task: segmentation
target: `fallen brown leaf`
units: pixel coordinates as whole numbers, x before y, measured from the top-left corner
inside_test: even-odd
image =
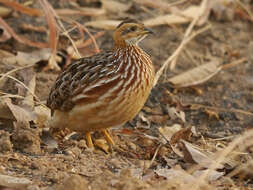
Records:
[[[188,9],[177,11],[181,13],[180,14],[176,13],[172,14],[162,15],[155,18],[149,19],[144,21],[144,23],[145,25],[150,27],[162,25],[177,24],[182,24],[187,23],[194,19],[194,18],[199,16],[201,9],[201,7],[197,6],[191,6],[187,8]]]
[[[159,131],[168,142],[170,142],[173,135],[177,132],[181,130],[182,126],[178,124],[174,124],[173,126],[167,127],[161,127],[158,129]]]
[[[185,162],[198,164],[199,165],[205,168],[207,168],[216,162],[214,158],[213,160],[209,155],[206,154],[202,151],[197,150],[192,144],[187,142],[183,140],[181,140],[182,144],[182,150],[184,157]],[[218,164],[218,167],[216,168],[221,169],[225,167],[221,164]]]
[[[178,131],[172,135],[171,139],[170,144],[173,145],[177,143],[181,140],[182,140],[182,139],[187,141],[188,140],[189,140],[193,133],[193,130],[196,130],[194,129],[195,127],[193,126],[191,127],[184,128]]]
[[[14,105],[9,98],[5,98],[1,100],[8,106],[8,107],[12,113],[14,117],[17,121],[18,123],[22,123],[27,126],[29,126],[29,122],[35,119],[36,117],[34,112],[30,110],[23,108],[17,105]]]
[[[175,76],[169,79],[168,82],[172,84],[175,88],[187,87],[200,84],[205,82],[212,77],[218,73],[222,68],[222,67],[219,61],[213,61],[196,67],[190,70]]]
[[[109,153],[109,150],[110,148],[105,139],[95,139],[94,142],[94,144],[102,150],[107,153]]]

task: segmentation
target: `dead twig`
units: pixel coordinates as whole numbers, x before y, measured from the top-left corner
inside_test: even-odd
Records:
[[[238,60],[233,61],[232,63],[226,64],[222,66],[222,69],[227,69],[238,65],[243,63],[249,59],[246,57],[244,57]]]
[[[101,51],[100,50],[95,39],[95,38],[84,25],[82,25],[79,23],[69,18],[61,18],[65,21],[71,23],[77,26],[78,27],[79,27],[88,34],[88,35],[93,43],[95,49],[95,53],[96,51],[97,53]]]
[[[40,4],[41,4],[47,21],[48,27],[49,25],[49,32],[50,42],[49,40],[50,47],[52,51],[52,52],[51,56],[49,60],[49,64],[51,69],[56,68],[54,69],[60,70],[60,69],[55,59],[56,59],[57,49],[57,44],[59,36],[59,28],[56,22],[55,17],[55,12],[53,8],[48,2],[47,0],[40,0]]]
[[[19,42],[33,47],[42,48],[48,48],[49,46],[49,44],[48,43],[36,42],[31,41],[27,39],[16,34],[12,28],[0,17],[0,25],[2,25],[7,32],[10,33],[13,38]]]
[[[4,4],[4,5],[9,7],[15,10],[28,15],[33,16],[42,16],[42,14],[40,10],[31,8],[24,6],[21,4],[17,2],[8,0],[0,0],[0,3]]]
[[[187,105],[194,106],[201,108],[204,108],[214,110],[228,112],[238,113],[251,116],[253,117],[253,113],[251,112],[239,109],[232,108],[230,109],[223,108],[211,106],[208,106],[200,104],[191,104],[183,103],[183,105]]]

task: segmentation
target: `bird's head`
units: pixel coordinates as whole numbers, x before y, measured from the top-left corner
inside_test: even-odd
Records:
[[[125,20],[119,24],[114,33],[114,37],[115,45],[118,46],[139,45],[137,44],[149,34],[153,33],[154,32],[150,29],[145,27],[144,24],[140,23],[137,21],[133,19],[128,19],[126,20]]]

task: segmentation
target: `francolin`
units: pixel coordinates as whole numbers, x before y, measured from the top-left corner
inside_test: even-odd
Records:
[[[51,127],[60,129],[67,128],[71,130],[85,134],[88,147],[93,147],[91,132],[96,131],[101,131],[105,136],[105,138],[109,145],[115,145],[107,130],[107,128],[121,126],[128,121],[134,118],[141,109],[146,101],[152,88],[154,80],[154,69],[149,55],[144,52],[137,44],[153,31],[147,28],[143,24],[131,19],[127,19],[118,25],[114,32],[114,48],[109,51],[105,51],[89,57],[82,58],[70,64],[58,77],[50,92],[47,104],[51,109],[53,114],[51,121]]]

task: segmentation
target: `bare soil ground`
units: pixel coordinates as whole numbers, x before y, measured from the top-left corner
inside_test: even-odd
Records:
[[[212,7],[212,11],[203,25],[195,25],[194,30],[198,30],[205,25],[210,25],[209,29],[199,34],[184,46],[177,59],[177,63],[174,70],[166,69],[163,73],[141,112],[121,129],[112,129],[111,133],[115,141],[116,146],[111,154],[107,152],[108,148],[102,136],[97,133],[93,134],[94,139],[99,143],[95,151],[89,150],[82,134],[76,134],[68,136],[69,132],[65,131],[59,134],[54,141],[45,130],[46,124],[35,119],[40,115],[35,109],[40,103],[25,104],[22,97],[27,97],[29,93],[22,85],[27,85],[43,104],[46,100],[51,87],[59,72],[55,68],[49,69],[48,59],[41,58],[33,63],[32,67],[23,67],[32,63],[29,59],[37,53],[30,53],[42,49],[29,46],[26,42],[19,41],[13,36],[7,40],[1,37],[0,49],[13,54],[11,63],[8,55],[1,53],[0,76],[1,107],[0,114],[0,174],[30,180],[27,184],[12,182],[6,183],[0,175],[0,189],[151,189],[184,189],[194,187],[203,177],[203,173],[209,169],[218,173],[208,175],[195,189],[253,189],[252,167],[252,135],[244,138],[226,154],[223,151],[244,134],[252,134],[253,120],[253,29],[251,13],[253,9],[252,1],[231,1],[229,5],[224,2]],[[77,10],[81,7],[86,7],[99,9],[89,15],[79,15],[73,14],[65,16],[77,20],[81,25],[90,21],[105,20],[120,20],[125,17],[129,17],[144,21],[150,18],[154,18],[193,6],[199,6],[202,0],[186,1],[171,7],[178,8],[165,11],[158,3],[148,4],[149,1],[110,1],[111,6],[120,7],[112,3],[120,3],[122,11],[113,11],[100,1],[93,0],[63,1],[49,1],[54,9]],[[160,24],[152,27],[156,35],[147,37],[140,45],[149,54],[157,71],[182,42],[191,21],[186,23]],[[12,28],[17,35],[33,41],[46,43],[50,41],[48,25],[44,16],[38,17],[23,13],[10,6],[11,12],[2,19]],[[172,77],[213,60],[218,61],[222,66],[222,70],[208,80],[182,88],[178,88],[172,85],[167,81]],[[99,27],[86,27],[93,36],[102,31],[101,35],[95,39],[100,50],[102,51],[113,47],[112,30],[106,30],[106,25]],[[62,43],[62,47],[58,46],[58,53],[62,59],[58,62],[61,69],[68,64],[69,57],[64,50],[71,45]],[[94,45],[91,41],[88,45],[79,50],[83,56],[89,56],[96,52]],[[31,1],[27,6],[36,9],[41,9],[40,2]],[[19,67],[23,68],[10,74],[14,79],[2,75]],[[76,29],[70,33],[73,39],[80,37]],[[208,168],[215,162],[220,163],[221,167]],[[162,2],[172,6],[176,1],[167,0]],[[4,33],[6,29],[1,21],[0,28]],[[23,55],[19,56],[19,52],[27,52],[28,58]],[[89,36],[85,32],[84,39],[89,41]],[[28,29],[24,24],[37,27]],[[91,15],[98,14],[100,10],[106,10],[100,15]],[[26,1],[20,0],[19,3],[25,5]],[[174,137],[168,141],[169,133]],[[223,155],[223,160],[219,161],[219,155]],[[65,23],[66,28],[70,29],[70,25]],[[30,100],[38,100],[30,96]],[[35,75],[35,82],[31,83]]]

